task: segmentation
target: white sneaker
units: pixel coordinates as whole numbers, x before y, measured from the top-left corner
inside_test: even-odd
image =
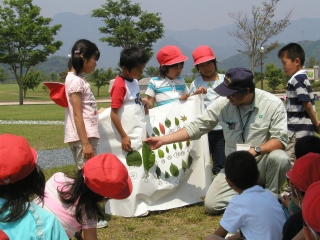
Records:
[[[103,228],[107,226],[108,224],[109,223],[105,220],[100,220],[97,224],[97,228]]]

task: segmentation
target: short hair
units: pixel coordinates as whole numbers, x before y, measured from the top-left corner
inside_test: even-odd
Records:
[[[228,155],[225,161],[225,174],[228,179],[238,188],[242,190],[247,189],[256,185],[259,177],[259,172],[256,161],[255,157],[247,151],[237,151]]]
[[[170,68],[177,67],[175,66],[182,65],[182,69],[184,66],[184,62],[179,62],[181,63],[176,63],[172,65],[164,65],[159,67],[159,76],[162,78],[166,78],[168,72]]]
[[[14,183],[9,184],[5,185],[0,185],[0,197],[5,197],[7,200],[5,204],[0,207],[0,222],[14,222],[22,218],[28,212],[30,205],[30,197],[38,197],[42,201],[44,197],[45,183],[45,177],[42,171],[39,166],[36,166],[34,170],[26,177]]]
[[[295,43],[290,43],[282,47],[278,52],[278,58],[280,58],[286,53],[287,53],[287,57],[292,61],[294,61],[297,57],[298,59],[299,57],[301,66],[303,66],[305,61],[305,53],[303,49],[299,44]]]
[[[129,71],[130,72],[132,68],[134,68],[141,65],[146,64],[149,60],[150,59],[147,53],[140,48],[135,46],[132,47],[123,49],[121,52],[120,57],[120,67],[126,67]]]
[[[217,63],[216,57],[215,59],[212,59],[206,62],[213,62],[213,63],[215,67],[215,72],[218,72]],[[199,67],[198,66],[202,63],[198,63],[200,64],[195,65],[196,68],[199,72]],[[200,74],[201,76],[201,73]]]
[[[320,138],[316,136],[309,135],[298,139],[297,140],[295,144],[294,148],[296,159],[297,159],[311,152],[320,154]]]
[[[100,56],[100,52],[98,48],[95,44],[88,40],[84,39],[81,39],[76,42],[72,48],[71,53],[71,58],[72,66],[76,72],[76,75],[78,75],[82,72],[84,65],[84,58],[88,60],[89,59],[93,56],[95,56],[97,61],[98,60]],[[82,53],[83,59],[81,56]]]

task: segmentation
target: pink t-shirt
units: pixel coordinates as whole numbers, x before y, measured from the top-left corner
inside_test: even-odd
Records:
[[[84,78],[80,76],[76,76],[74,72],[68,72],[65,83],[66,92],[66,96],[68,101],[68,107],[65,111],[65,129],[64,142],[67,143],[76,141],[80,140],[76,128],[74,120],[73,108],[70,97],[70,94],[79,92],[83,95],[81,95],[83,118],[87,135],[88,138],[93,137],[100,138],[98,130],[98,114],[96,101],[91,89],[90,85]]]
[[[64,228],[69,238],[72,238],[75,234],[75,233],[83,229],[97,228],[97,221],[87,220],[85,216],[83,218],[85,223],[79,224],[74,216],[75,212],[75,206],[71,206],[64,204],[60,201],[57,189],[61,190],[66,184],[72,182],[73,180],[65,176],[63,172],[58,172],[53,175],[46,183],[45,190],[45,195],[43,203],[35,201],[35,203],[44,209],[55,214],[58,219]]]

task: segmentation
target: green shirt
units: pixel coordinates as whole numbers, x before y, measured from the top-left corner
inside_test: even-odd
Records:
[[[254,99],[250,106],[243,106],[237,107],[232,105],[226,97],[221,97],[208,106],[201,117],[185,126],[185,128],[191,140],[199,139],[204,134],[210,131],[220,122],[223,130],[225,141],[225,152],[227,156],[236,150],[236,143],[243,143],[250,144],[252,146],[259,146],[261,145],[270,139],[277,139],[286,147],[288,138],[287,131],[287,119],[285,107],[280,99],[272,94],[255,88],[255,94]],[[242,126],[246,126],[244,132],[244,143],[242,137],[241,121],[242,119]],[[260,155],[257,159],[258,160],[262,159]],[[250,116],[248,121],[247,123],[248,116]],[[241,117],[240,119],[239,113],[240,112]]]

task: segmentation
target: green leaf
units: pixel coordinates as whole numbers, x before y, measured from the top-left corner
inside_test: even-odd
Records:
[[[180,149],[181,151],[183,146],[181,142],[178,143]]]
[[[186,142],[186,146],[189,147],[190,145],[190,140],[187,140]]]
[[[170,175],[166,170],[165,172],[165,179],[169,178],[170,176]]]
[[[169,153],[169,149],[167,145],[166,148],[166,152]]]
[[[157,165],[156,170],[157,171],[155,171],[158,179],[160,179],[161,175],[161,170]]]
[[[193,160],[193,159],[190,154],[188,157],[188,168],[190,168],[192,164]]]
[[[171,122],[167,117],[165,121],[165,125],[168,129],[169,128],[171,127]]]
[[[147,143],[143,142],[142,151],[142,156],[144,168],[146,175],[147,178],[148,176],[148,172],[150,169],[155,163],[155,155],[153,151],[152,151],[150,147]]]
[[[153,131],[158,137],[160,135],[159,130],[158,131],[157,127],[153,127]]]
[[[160,149],[158,149],[158,154],[159,158],[164,158],[164,152]]]
[[[186,171],[187,167],[187,165],[185,161],[183,159],[182,161],[182,168],[184,172]]]
[[[173,176],[178,177],[179,175],[179,170],[177,166],[175,164],[171,163],[170,168],[170,172],[172,175]]]
[[[141,155],[138,151],[134,150],[135,151],[129,152],[128,153],[126,157],[126,162],[128,166],[133,166],[140,167],[142,164],[142,160]]]
[[[173,147],[175,151],[177,147],[176,148],[176,143],[173,143]]]
[[[176,116],[175,118],[175,125],[178,126],[179,126],[179,120]]]

